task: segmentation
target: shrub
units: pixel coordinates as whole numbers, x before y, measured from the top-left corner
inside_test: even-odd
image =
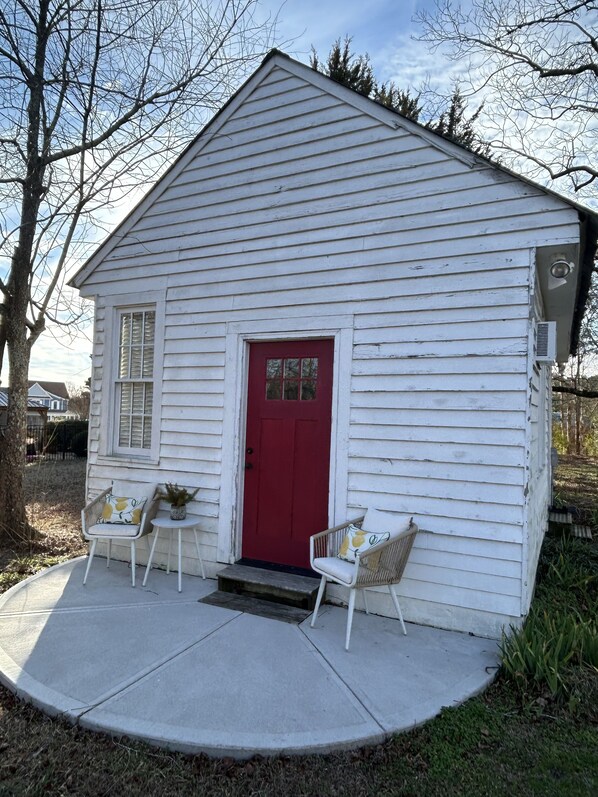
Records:
[[[83,457],[87,456],[88,436],[88,430],[86,429],[76,433],[71,440],[71,449],[77,457]]]
[[[537,589],[531,611],[523,627],[504,635],[500,647],[503,676],[514,684],[523,698],[530,698],[547,693],[556,700],[562,700],[570,697],[579,672],[586,667],[598,673],[598,548],[590,542],[567,536],[557,538],[546,538],[539,563]]]

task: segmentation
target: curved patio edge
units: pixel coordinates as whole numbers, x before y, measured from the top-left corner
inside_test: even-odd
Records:
[[[397,733],[407,731],[435,717],[444,707],[457,705],[488,687],[495,677],[498,661],[496,641],[410,624],[406,638],[392,619],[356,613],[350,653],[343,648],[346,609],[324,606],[314,630],[306,622],[297,626],[204,604],[197,600],[215,589],[215,582],[185,575],[182,594],[176,591],[176,575],[153,570],[147,588],[131,588],[126,563],[114,562],[109,571],[98,562],[85,588],[81,585],[86,556],[53,566],[12,587],[0,600],[0,681],[18,696],[51,715],[114,737],[125,736],[182,753],[241,758],[262,755],[325,753],[379,743]]]

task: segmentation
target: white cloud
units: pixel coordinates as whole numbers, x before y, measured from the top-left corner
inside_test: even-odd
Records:
[[[69,341],[65,336],[58,337],[57,333],[49,332],[44,332],[33,347],[29,372],[29,379],[35,379],[66,382],[79,386],[84,384],[86,379],[91,375],[91,362],[90,358],[92,346],[90,337],[91,333],[91,325],[85,331],[81,332],[73,339]]]

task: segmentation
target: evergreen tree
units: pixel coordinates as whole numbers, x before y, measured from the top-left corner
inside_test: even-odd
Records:
[[[336,81],[351,88],[369,98],[374,88],[374,82],[373,71],[367,54],[354,57],[350,50],[351,39],[346,36],[342,47],[340,38],[336,40],[332,47],[325,65],[320,64],[316,51],[313,47],[310,62],[311,67],[315,70],[321,72]]]
[[[386,107],[398,112],[410,119],[417,122],[422,109],[419,103],[419,95],[412,97],[409,90],[404,91],[395,86],[393,82],[387,84],[376,85],[373,94],[373,99]]]
[[[452,141],[480,154],[488,156],[489,149],[476,132],[475,125],[484,105],[481,105],[470,118],[466,116],[467,107],[459,86],[455,84],[449,103],[449,107],[436,119],[432,119],[424,123],[419,120],[424,111],[420,103],[420,94],[412,96],[410,90],[402,90],[392,82],[388,84],[376,84],[368,54],[355,56],[350,49],[351,38],[346,37],[342,46],[340,38],[333,44],[325,64],[321,63],[313,46],[310,62],[312,68],[374,100]]]
[[[454,87],[450,102],[449,108],[441,114],[438,120],[429,122],[425,127],[479,154],[488,155],[488,145],[481,140],[475,129],[475,124],[483,108],[483,103],[468,119],[465,114],[467,108],[458,83]]]

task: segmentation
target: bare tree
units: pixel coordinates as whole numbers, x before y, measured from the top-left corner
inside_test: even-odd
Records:
[[[598,176],[596,157],[596,132],[598,105],[598,39],[596,30],[598,3],[594,0],[475,0],[467,13],[452,0],[439,0],[433,13],[421,12],[416,16],[423,29],[422,38],[436,47],[444,45],[454,59],[463,59],[469,62],[470,91],[481,92],[485,101],[484,133],[494,152],[505,162],[524,166],[531,176],[547,176],[566,189],[580,191],[594,182]]]
[[[10,400],[7,425],[0,446],[0,539],[27,539],[34,533],[27,523],[22,485],[24,467],[28,369],[31,350],[49,320],[66,325],[81,315],[62,290],[66,269],[81,258],[99,224],[106,220],[106,209],[153,180],[196,132],[206,110],[218,109],[268,48],[271,24],[256,21],[256,0],[6,0],[0,6],[0,370],[6,353],[8,357]]]
[[[78,420],[85,421],[89,419],[90,399],[90,380],[87,380],[85,386],[81,387],[70,384],[67,386],[69,395],[68,409],[69,413],[75,414]]]

